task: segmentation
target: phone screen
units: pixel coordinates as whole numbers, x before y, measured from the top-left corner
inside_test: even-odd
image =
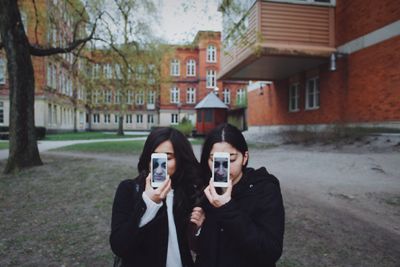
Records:
[[[156,183],[162,182],[166,180],[167,174],[167,159],[163,157],[155,157],[153,158],[152,159],[152,181]]]
[[[221,182],[225,183],[228,182],[228,174],[229,170],[228,167],[228,163],[229,159],[225,157],[214,157],[214,182]]]

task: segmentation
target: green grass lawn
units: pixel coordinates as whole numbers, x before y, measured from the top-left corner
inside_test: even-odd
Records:
[[[67,146],[60,148],[54,150],[58,151],[71,151],[89,153],[100,153],[123,154],[130,154],[141,153],[145,142],[145,140],[136,140],[134,141],[111,141],[90,143],[82,144],[78,144]],[[193,145],[202,144],[204,140],[200,139],[194,139],[190,141]]]
[[[3,149],[8,149],[9,147],[9,142],[8,141],[6,142],[0,142],[0,150]]]
[[[120,136],[115,133],[93,132],[75,132],[77,133],[70,132],[70,133],[48,134],[46,136],[44,140],[55,141],[76,140],[84,140],[103,139],[107,139],[126,138],[139,137],[146,136],[144,135],[126,135]]]
[[[75,151],[89,153],[103,153],[130,154],[139,153],[142,151],[144,144],[145,140],[140,140],[136,141],[113,141],[99,142],[82,144],[78,144],[67,146],[60,148],[54,150],[61,151]]]

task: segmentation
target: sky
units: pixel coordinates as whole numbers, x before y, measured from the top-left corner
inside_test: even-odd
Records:
[[[222,29],[222,14],[217,11],[218,7],[218,0],[160,0],[160,25],[155,29],[158,34],[166,39],[169,44],[183,44],[192,42],[198,31],[202,30],[221,31]]]

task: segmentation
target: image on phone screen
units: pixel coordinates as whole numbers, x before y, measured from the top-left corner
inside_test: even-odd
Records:
[[[167,173],[167,169],[166,167],[167,163],[167,159],[165,158],[158,157],[156,158],[152,158],[152,178],[153,182],[161,182],[165,181]]]
[[[225,157],[215,157],[214,160],[214,182],[224,182],[224,183],[228,182],[228,171],[229,173],[228,165],[228,161],[229,159]]]

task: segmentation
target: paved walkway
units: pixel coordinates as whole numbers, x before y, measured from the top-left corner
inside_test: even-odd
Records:
[[[84,140],[80,140],[58,141],[44,141],[42,140],[38,141],[38,146],[39,152],[43,152],[54,149],[58,148],[75,144],[89,143],[113,141],[125,141],[140,140],[144,140],[148,137],[131,137],[133,138],[129,138],[107,139],[102,139]],[[7,149],[3,149],[1,150],[0,151],[0,160],[7,159],[9,154],[9,150]]]

